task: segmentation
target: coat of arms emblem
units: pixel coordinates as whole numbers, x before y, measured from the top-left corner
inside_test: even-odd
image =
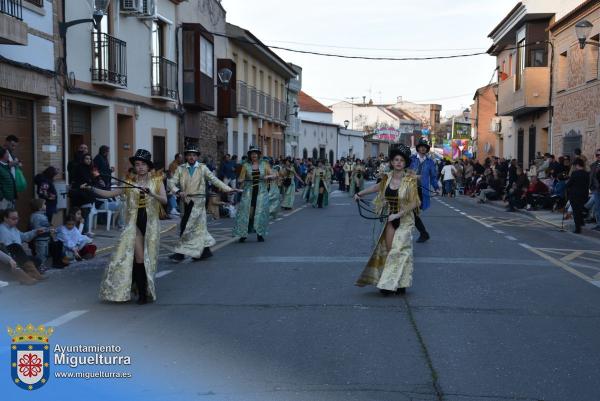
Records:
[[[47,328],[42,325],[36,327],[31,324],[25,326],[17,325],[14,329],[9,327],[7,331],[11,339],[11,375],[13,383],[26,390],[35,390],[46,384],[49,378],[50,370],[50,346],[48,340],[55,330],[50,327]]]

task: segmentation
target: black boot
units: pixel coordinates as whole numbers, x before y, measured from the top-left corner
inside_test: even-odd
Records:
[[[430,237],[428,233],[427,232],[423,232],[419,237],[416,242],[419,243],[423,243],[427,241]]]
[[[257,238],[258,242],[264,242],[265,240],[263,236],[257,234]]]
[[[147,292],[147,279],[145,267],[144,263],[134,263],[133,274],[133,278],[135,283],[138,291],[138,298],[137,302],[139,305],[148,303]]]
[[[179,262],[185,259],[185,255],[184,255],[180,253],[175,253],[171,255],[168,257],[172,260]]]
[[[402,295],[406,294],[406,288],[399,288],[396,290],[396,294],[398,295]]]
[[[394,294],[394,291],[384,289],[380,289],[379,292],[385,297],[387,297],[389,295]]]
[[[202,260],[212,257],[213,255],[209,247],[205,247],[201,256],[199,259]]]
[[[246,237],[240,237],[238,241],[240,243],[244,243],[246,239]]]

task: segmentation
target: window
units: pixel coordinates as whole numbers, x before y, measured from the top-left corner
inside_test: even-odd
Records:
[[[598,79],[599,65],[600,60],[599,57],[599,49],[597,46],[589,45],[584,48],[584,67],[585,81],[588,82],[593,80]],[[600,35],[596,35],[592,37],[591,36],[590,41],[599,42]]]
[[[152,22],[151,38],[152,54],[156,57],[160,57],[164,56],[163,40],[164,36],[164,25],[160,21],[156,20]]]
[[[200,71],[208,77],[213,78],[213,65],[214,61],[213,52],[213,44],[207,40],[204,36],[200,36]]]
[[[186,105],[196,107],[202,110],[209,111],[214,110],[214,57],[213,36],[206,31],[200,24],[184,24],[182,36],[183,90],[183,100]]]
[[[247,60],[243,60],[243,80],[247,83],[249,83],[248,68],[248,64]]]
[[[515,82],[515,90],[521,89],[522,79],[525,67],[525,55],[526,47],[525,38],[522,39],[517,42],[517,63],[515,75],[516,75]]]
[[[30,3],[39,7],[43,7],[44,3],[44,0],[24,0],[29,3]]]
[[[546,64],[545,57],[546,53],[544,49],[533,49],[535,50],[531,50],[531,66],[534,67],[542,67],[546,66]]]

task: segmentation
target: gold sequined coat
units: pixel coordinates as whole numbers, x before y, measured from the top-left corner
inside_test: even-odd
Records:
[[[205,196],[188,198],[188,202],[195,202],[185,228],[176,247],[173,252],[196,258],[200,258],[205,247],[210,247],[216,244],[215,240],[210,234],[207,229]],[[194,175],[190,175],[187,162],[177,168],[174,174],[168,181],[169,190],[175,192],[180,190],[189,195],[196,194],[207,194],[207,190],[206,186],[208,181],[219,189],[224,192],[232,191],[232,188],[226,185],[214,175],[206,165],[198,162],[193,174]]]
[[[355,285],[360,286],[373,285],[380,289],[394,291],[399,288],[410,287],[412,283],[413,261],[412,232],[414,225],[414,211],[409,211],[400,218],[399,226],[395,231],[391,249],[387,249],[385,238],[385,223],[379,239],[367,264]],[[420,204],[418,195],[417,182],[417,177],[412,171],[408,171],[402,180],[398,192],[398,203],[401,208],[414,204],[417,211]],[[375,203],[376,210],[381,213],[387,214],[387,205],[385,199],[385,191],[391,180],[392,172],[386,174],[380,183],[379,191]]]
[[[134,249],[137,230],[136,223],[140,191],[132,188],[124,190],[126,206],[126,226],[119,239],[117,247],[105,272],[101,283],[99,296],[103,301],[123,302],[131,300],[132,282],[132,272],[134,260]],[[144,239],[144,262],[147,278],[147,294],[152,300],[156,300],[156,294],[154,277],[156,272],[159,246],[160,242],[160,225],[159,218],[160,204],[158,200],[151,196],[146,196],[146,210],[147,216],[146,231]],[[163,184],[163,174],[156,173],[151,175],[150,190],[157,194]],[[136,185],[135,179],[128,179],[129,183]]]

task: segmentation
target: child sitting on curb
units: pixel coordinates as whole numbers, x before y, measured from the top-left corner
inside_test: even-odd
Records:
[[[57,239],[62,242],[65,256],[71,260],[75,259],[75,260],[79,261],[83,259],[90,259],[95,256],[96,246],[90,243],[93,241],[87,236],[82,234],[76,226],[76,215],[69,215],[65,220],[65,224],[57,229]]]

